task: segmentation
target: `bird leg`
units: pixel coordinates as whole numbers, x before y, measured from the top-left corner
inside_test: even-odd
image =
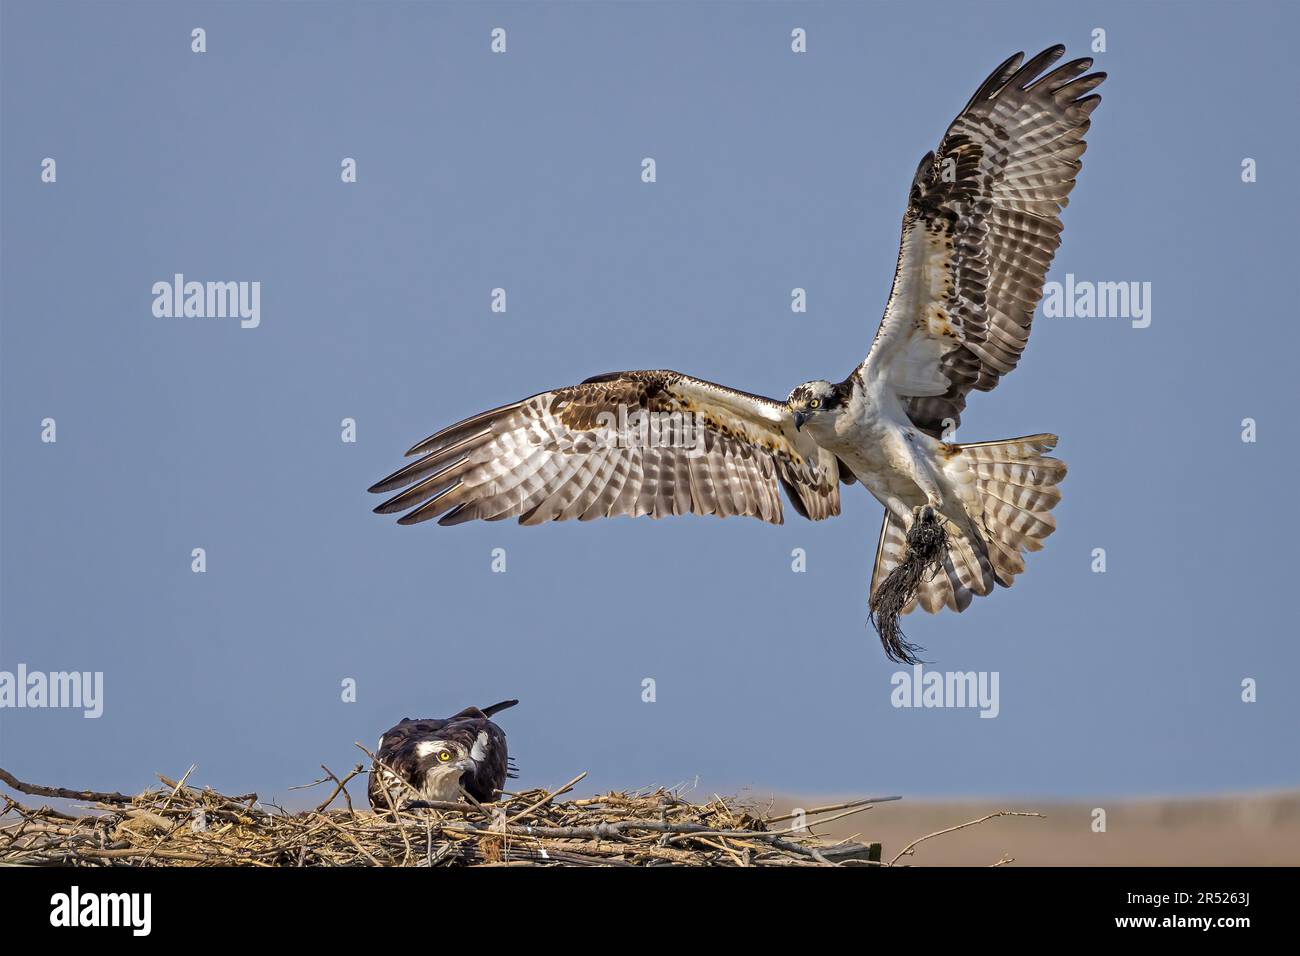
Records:
[[[918,522],[922,523],[930,521],[939,513],[939,506],[930,501],[925,504],[916,506],[912,510],[912,527],[915,527]]]

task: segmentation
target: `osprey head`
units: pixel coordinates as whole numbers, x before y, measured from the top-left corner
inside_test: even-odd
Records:
[[[425,799],[455,801],[459,799],[462,774],[475,770],[476,763],[459,742],[449,739],[423,741],[417,744],[415,752],[417,759],[414,784]]]
[[[835,414],[843,406],[847,393],[842,385],[838,385],[822,380],[815,380],[800,385],[793,389],[787,400],[787,404],[792,414],[796,430],[801,430],[806,423],[813,431],[823,424],[834,420]]]

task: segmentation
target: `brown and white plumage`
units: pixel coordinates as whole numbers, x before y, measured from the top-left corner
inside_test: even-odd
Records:
[[[519,703],[511,698],[484,708],[468,707],[448,718],[426,719],[405,718],[382,735],[377,745],[369,780],[368,795],[372,808],[379,810],[399,809],[413,800],[438,801],[459,801],[463,790],[480,803],[494,800],[508,777],[515,776],[508,753],[506,735],[491,717]]]
[[[1056,527],[1050,512],[1061,496],[1058,484],[1068,472],[1064,462],[1042,455],[1056,445],[1056,436],[1043,434],[996,442],[950,445],[966,470],[965,481],[971,484],[975,493],[979,539],[956,533],[942,572],[924,581],[908,610],[918,605],[931,614],[945,607],[959,612],[968,607],[974,596],[989,594],[994,584],[1010,588],[1016,575],[1024,571],[1023,551],[1040,551],[1043,541]],[[873,594],[906,553],[906,525],[887,510],[881,530],[870,588]]]
[[[912,177],[895,277],[881,324],[866,359],[842,382],[815,381],[796,387],[784,403],[668,371],[615,372],[484,412],[425,439],[407,453],[417,459],[373,486],[371,492],[397,492],[375,509],[409,524],[437,517],[442,525],[516,517],[523,524],[624,515],[741,514],[779,524],[783,518],[779,486],[800,514],[816,520],[839,514],[839,484],[859,480],[886,508],[871,589],[908,553],[907,534],[917,515],[939,515],[949,547],[941,570],[923,583],[911,601],[929,611],[958,610],[1024,571],[1023,552],[1036,550],[1055,527],[1051,513],[1066,465],[1045,455],[1057,441],[1048,434],[971,445],[944,441],[960,422],[970,390],[990,390],[1021,360],[1046,274],[1060,242],[1060,215],[1076,180],[1102,73],[1091,73],[1088,58],[1055,66],[1065,49],[1056,45],[1025,62],[1022,53],[1007,59],[984,81]],[[621,412],[685,417],[697,426],[694,444],[623,442],[611,423]],[[908,659],[907,645],[886,642],[886,653]]]
[[[1105,78],[1105,73],[1087,73],[1093,62],[1086,57],[1052,68],[1065,49],[1057,45],[1026,61],[1017,53],[992,72],[950,126],[937,151],[922,158],[909,193],[894,284],[873,347],[856,374],[865,381],[883,381],[902,402],[907,420],[925,435],[939,440],[958,426],[970,390],[989,390],[1021,360],[1045,277],[1060,243],[1061,215],[1080,169],[1090,117],[1101,98],[1092,92]],[[937,456],[943,473],[956,472],[970,526],[958,530],[946,568],[923,585],[917,599],[927,612],[946,607],[960,611],[997,584],[1007,587],[1023,567],[1021,550],[1037,550],[1056,525],[1049,512],[1059,500],[1065,464],[1041,454],[1056,445],[1056,436],[1045,435],[1001,442],[943,447],[961,452]],[[906,552],[904,516],[886,513],[873,574],[873,589]]]
[[[786,403],[726,388],[669,370],[624,372],[598,376],[579,385],[553,390],[473,417],[434,434],[407,451],[419,459],[376,483],[370,491],[383,492],[406,488],[376,508],[379,513],[407,512],[398,521],[406,525],[438,517],[442,525],[517,517],[522,524],[623,515],[744,515],[779,524],[784,518],[777,486],[782,486],[797,512],[818,520],[839,513],[838,469],[835,457],[795,430]],[[673,417],[692,433],[675,442],[672,434],[643,443],[629,427],[620,438],[619,420],[637,412]]]
[[[910,420],[935,438],[958,425],[970,389],[989,390],[1019,363],[1047,272],[1060,243],[1061,215],[1080,169],[1091,114],[1101,100],[1093,91],[1105,78],[1105,73],[1088,73],[1092,59],[1077,59],[1044,73],[1065,51],[1056,45],[1022,64],[1023,53],[1010,57],[987,78],[948,129],[937,151],[924,155],[913,180],[903,224],[898,265],[886,311],[861,373],[887,376],[905,402]]]

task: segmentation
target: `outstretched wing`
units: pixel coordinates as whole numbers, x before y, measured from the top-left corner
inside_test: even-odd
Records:
[[[815,520],[839,514],[838,463],[833,454],[820,449],[807,435],[796,431],[786,404],[665,370],[610,373],[470,417],[422,441],[406,453],[420,458],[372,486],[370,492],[403,490],[374,509],[379,513],[405,512],[398,523],[411,524],[437,517],[442,525],[517,517],[522,524],[623,515],[746,515],[779,524],[784,519],[777,485],[783,486],[797,512]]]
[[[1060,210],[1067,204],[1086,146],[1084,137],[1101,96],[1088,94],[1104,80],[1105,73],[1086,74],[1092,59],[1078,59],[1044,73],[1065,51],[1056,45],[1022,65],[1023,53],[1011,57],[989,76],[946,132],[937,152],[924,156],[915,175],[904,220],[897,271],[882,323],[859,373],[869,380],[883,377],[905,401],[912,423],[927,433],[940,437],[947,419],[956,427],[970,389],[991,390],[1017,363],[1026,343],[1045,277],[1060,242]]]

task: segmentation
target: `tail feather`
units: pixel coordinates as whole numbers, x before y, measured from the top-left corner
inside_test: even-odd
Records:
[[[1055,530],[1055,521],[1048,514],[1020,510],[1000,501],[986,497],[984,503],[985,510],[983,520],[986,529],[1005,543],[1031,551],[1040,550],[1044,539]]]
[[[994,570],[988,559],[956,527],[948,524],[948,552],[945,556],[941,572],[935,574],[921,584],[918,590],[918,602],[928,613],[935,613],[944,607],[959,613],[968,607],[976,595],[987,595],[995,584]]]
[[[901,561],[906,549],[906,533],[900,522],[887,510],[885,514],[880,533],[870,588],[870,593],[875,594],[886,576]]]
[[[948,574],[945,566],[944,573],[937,573],[925,579],[919,586],[916,598],[905,607],[902,613],[909,613],[918,604],[928,613],[936,613],[945,607],[955,611],[958,607],[952,584],[952,576]]]
[[[965,443],[956,446],[969,455],[971,460],[977,463],[1026,463],[1046,472],[1051,471],[1063,478],[1067,467],[1060,459],[1040,458],[1042,453],[1053,449],[1058,441],[1057,436],[1045,433],[1016,438],[974,443]]]
[[[1001,481],[1010,484],[1031,487],[1049,487],[1055,485],[1064,478],[1067,470],[1065,463],[1057,459],[1047,458],[1040,458],[1033,464],[1019,461],[1009,462],[972,460],[970,463],[978,479],[988,481]]]
[[[972,527],[981,540],[970,541],[967,530],[948,522],[948,552],[941,570],[921,582],[903,614],[918,605],[931,614],[945,607],[960,612],[970,605],[974,596],[989,594],[995,586],[1008,587],[1025,568],[1022,552],[1040,550],[1044,541],[1057,527],[1050,513],[1062,496],[1058,485],[1068,473],[1066,463],[1043,454],[1055,447],[1057,436],[1042,434],[998,441],[957,445],[950,467],[966,467],[978,493],[984,513],[972,516]],[[907,529],[897,517],[887,511],[881,531],[871,585],[873,596],[890,572],[905,560],[907,553]]]
[[[1022,485],[999,480],[977,480],[981,491],[985,496],[994,498],[1019,510],[1040,513],[1047,513],[1061,500],[1061,491],[1059,486],[1053,485],[1038,487]]]
[[[953,533],[951,537],[949,560],[945,566],[951,580],[955,576],[956,584],[953,588],[957,612],[963,611],[971,602],[973,596],[985,596],[993,590],[995,582],[994,570],[988,557],[986,546],[978,547],[963,534]]]
[[[483,709],[484,716],[491,717],[501,711],[515,706],[519,703],[519,699],[510,699],[501,701]]]
[[[1003,542],[996,537],[987,539],[997,582],[1001,587],[1010,587],[1016,575],[1024,572],[1025,568],[1023,557],[1019,549]]]
[[[1069,471],[1065,462],[1044,455],[1058,443],[1055,435],[1042,434],[1009,440],[960,446],[960,456],[973,471],[983,507],[982,528],[1000,584],[1009,588],[1016,575],[1024,571],[1022,552],[1041,550],[1044,541],[1057,527],[1050,512],[1062,498],[1059,484]]]

